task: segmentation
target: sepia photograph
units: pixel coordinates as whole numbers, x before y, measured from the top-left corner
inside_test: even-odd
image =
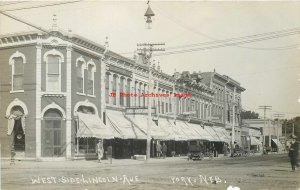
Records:
[[[161,190],[165,189],[184,190],[192,189],[219,190],[300,190],[299,146],[300,138],[300,1],[167,0],[56,0],[50,1],[0,0],[0,190]]]

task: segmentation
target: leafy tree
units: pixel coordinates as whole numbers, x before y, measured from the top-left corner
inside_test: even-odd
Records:
[[[253,111],[242,111],[241,114],[241,119],[258,119],[259,118],[259,114]]]

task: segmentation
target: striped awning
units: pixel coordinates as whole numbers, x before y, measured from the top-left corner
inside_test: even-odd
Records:
[[[201,137],[200,141],[201,140],[213,141],[214,138],[205,130],[204,130],[202,126],[198,124],[188,123],[186,124],[190,126],[201,136]]]
[[[105,125],[101,120],[98,115],[81,113],[82,112],[77,112],[78,120],[78,126],[77,137],[85,138],[92,137],[104,139],[110,139],[114,138],[113,130],[108,126]]]
[[[188,140],[188,138],[185,134],[181,127],[180,126],[175,124],[173,119],[171,119],[159,118],[158,123],[158,125],[162,127],[166,130],[167,130],[168,134],[168,135],[167,139],[171,140],[180,141],[184,141]]]
[[[158,140],[168,140],[168,133],[166,128],[165,130],[162,126],[156,125],[156,123],[151,118],[149,131],[151,139],[152,138]],[[145,115],[126,115],[127,119],[133,123],[137,127],[142,131],[147,134],[148,122],[148,117]]]
[[[141,130],[131,122],[129,120],[125,118],[123,113],[120,111],[110,110],[106,110],[107,122],[108,120],[107,125],[111,126],[114,130],[114,136],[118,138],[127,139],[147,139],[147,135],[146,132]]]
[[[261,145],[262,144],[259,139],[258,139],[255,137],[251,136],[250,138],[251,142],[251,145]]]

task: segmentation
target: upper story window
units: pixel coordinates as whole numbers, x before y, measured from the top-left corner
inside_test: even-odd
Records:
[[[12,67],[12,92],[19,91],[23,91],[24,89],[24,83],[23,85],[24,77],[24,64],[26,63],[26,59],[24,55],[24,54],[21,53],[17,51],[10,57],[9,62],[9,63]]]
[[[120,79],[120,93],[124,93],[124,80],[125,80],[122,76]],[[119,102],[120,100],[120,105],[123,106],[124,106],[124,96],[120,96],[119,100],[120,98]]]
[[[112,87],[112,93],[116,93],[117,89],[117,76],[115,75],[113,76]],[[113,105],[116,105],[116,96],[114,96],[112,97],[113,101],[112,100]]]
[[[86,66],[85,60],[81,57],[83,56],[79,57],[76,61],[77,77],[77,92],[82,93],[84,93],[84,74],[85,64]]]
[[[49,51],[44,54],[44,61],[46,61],[46,91],[51,92],[61,92],[61,64],[64,60],[63,54],[54,49]]]
[[[61,91],[61,73],[59,57],[58,56],[50,55],[47,58],[48,63],[47,64],[47,91],[55,91],[53,92]]]
[[[127,93],[129,94],[130,92],[130,83],[131,83],[130,79],[127,79],[126,92]],[[130,105],[130,96],[127,96],[126,99],[126,106],[129,107],[130,107],[131,103]]]
[[[109,84],[110,80],[109,82],[110,74],[108,73],[106,73],[105,82],[105,100],[108,105],[109,103],[109,92],[110,94],[109,89]]]
[[[87,94],[90,95],[94,95],[94,73],[96,72],[96,68],[95,64],[92,60],[88,62],[87,65]]]

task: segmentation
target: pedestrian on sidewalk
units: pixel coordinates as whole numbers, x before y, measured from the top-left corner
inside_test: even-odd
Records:
[[[291,144],[288,155],[290,158],[291,165],[293,173],[295,171],[296,163],[296,158],[297,160],[296,155],[296,146],[295,142],[292,141]]]
[[[157,141],[156,148],[157,157],[160,158],[161,156],[162,149],[161,151],[162,148],[161,145],[159,141]]]
[[[295,160],[295,164],[298,169],[299,165],[298,161],[299,149],[299,142],[297,140],[297,136],[294,136],[293,142],[295,143],[293,143],[295,150],[295,158],[296,156]]]
[[[99,139],[97,145],[97,150],[98,162],[101,163],[101,159],[102,159],[104,153],[103,142],[101,139]]]
[[[164,160],[165,159],[167,152],[167,146],[164,141],[162,148],[162,152]]]
[[[228,147],[227,143],[224,143],[223,146],[223,153],[225,157],[228,156],[228,152],[227,151]]]

